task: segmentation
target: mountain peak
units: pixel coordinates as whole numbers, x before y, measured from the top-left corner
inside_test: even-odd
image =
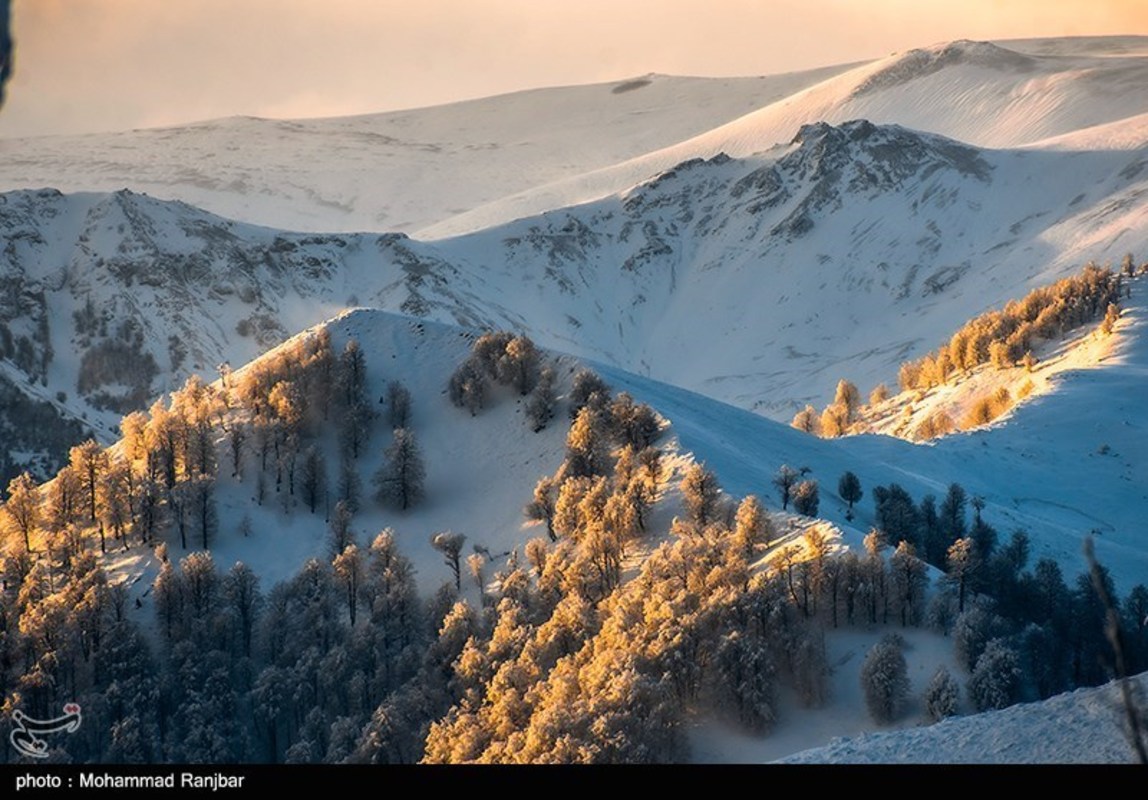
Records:
[[[803,125],[790,143],[797,148],[781,160],[781,165],[809,178],[820,178],[857,162],[865,162],[878,172],[891,178],[902,178],[932,165],[952,167],[963,174],[987,180],[989,167],[975,148],[938,136],[924,133],[893,124],[877,125],[865,119],[847,121],[837,125],[821,122]]]
[[[951,67],[969,66],[1000,70],[1023,70],[1031,67],[1035,61],[1030,57],[986,41],[957,40],[927,47],[914,49],[893,55],[875,63],[875,69],[853,90],[852,97],[856,97],[897,87]]]

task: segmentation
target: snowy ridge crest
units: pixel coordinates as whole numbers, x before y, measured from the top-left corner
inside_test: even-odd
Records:
[[[1024,70],[1033,67],[1034,60],[1030,57],[985,41],[958,40],[926,48],[913,49],[880,62],[879,67],[854,89],[851,96],[855,98],[895,88],[953,66],[968,65],[998,70]]]

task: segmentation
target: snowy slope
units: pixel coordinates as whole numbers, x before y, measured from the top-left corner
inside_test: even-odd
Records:
[[[1126,251],[1142,252],[1148,241],[1148,139],[1135,150],[984,150],[901,128],[853,121],[839,126],[807,125],[793,142],[758,158],[688,161],[623,194],[434,244],[444,259],[484,269],[484,281],[498,282],[502,303],[513,297],[523,323],[543,341],[786,420],[806,401],[822,402],[840,376],[866,387],[894,379],[898,362],[933,345],[971,316],[1080,269],[1087,260],[1118,262]]]
[[[861,122],[804,127],[795,141],[759,157],[686,162],[619,195],[460,237],[428,243],[393,234],[297,234],[224,220],[189,206],[124,192],[67,196],[52,192],[16,192],[0,197],[9,295],[0,310],[14,337],[27,339],[39,358],[46,338],[54,355],[46,371],[23,365],[35,392],[107,432],[118,415],[98,406],[100,387],[77,394],[82,358],[130,324],[156,367],[136,391],[146,397],[178,384],[191,370],[209,376],[220,361],[242,363],[268,346],[349,306],[366,305],[460,325],[525,330],[541,344],[654,377],[785,421],[806,401],[821,405],[840,376],[863,387],[894,380],[898,362],[931,349],[970,317],[1079,269],[1086,260],[1115,261],[1148,245],[1148,139],[1133,149],[980,149],[907,129]],[[95,336],[82,333],[73,319],[90,305],[106,324]]]
[[[889,732],[873,732],[850,738],[838,738],[825,747],[808,750],[780,760],[785,763],[804,764],[1135,764],[1136,754],[1122,733],[1120,693],[1116,683],[1102,687],[1076,690],[1038,703],[1024,704],[971,716],[951,718],[932,726]],[[1142,697],[1148,690],[1148,675],[1138,677]]]
[[[441,555],[429,545],[432,534],[449,529],[467,536],[465,555],[476,545],[487,548],[497,558],[490,571],[505,562],[505,555],[546,530],[524,519],[522,509],[539,477],[553,473],[562,462],[568,421],[563,415],[540,433],[533,433],[521,410],[521,398],[506,389],[494,393],[486,409],[476,417],[450,404],[445,391],[450,374],[469,354],[474,333],[361,308],[297,335],[304,338],[325,327],[338,354],[352,337],[360,344],[366,363],[368,399],[383,398],[388,381],[400,380],[413,396],[410,429],[415,436],[426,468],[425,501],[406,511],[386,509],[374,501],[372,480],[392,435],[378,405],[364,454],[356,463],[362,482],[362,508],[351,524],[360,546],[365,548],[382,529],[392,528],[400,551],[414,562],[419,589],[428,596],[452,577]],[[311,515],[297,497],[287,511],[283,496],[270,486],[263,506],[255,501],[256,456],[249,452],[244,476],[235,480],[222,468],[216,496],[220,526],[210,546],[215,562],[226,567],[239,560],[253,566],[266,586],[293,576],[308,557],[328,558],[328,507],[320,507]],[[159,565],[151,548],[135,547],[111,558],[117,575],[129,577],[137,597],[144,598]],[[335,486],[339,461],[334,421],[315,441],[326,461],[329,485]],[[166,535],[171,557],[178,559],[202,546],[194,536],[185,552],[174,529]],[[251,536],[243,536],[239,529],[245,516],[251,523]],[[574,362],[568,359],[559,363],[564,380]],[[245,370],[237,369],[230,380],[241,381]]]
[[[776,510],[769,478],[780,463],[805,466],[822,482],[821,514],[844,532],[844,544],[856,547],[872,519],[871,487],[896,480],[917,497],[926,490],[941,493],[951,480],[986,498],[985,518],[1003,532],[1023,525],[1033,538],[1033,559],[1049,554],[1059,559],[1069,577],[1080,569],[1078,519],[1106,525],[1096,547],[1122,593],[1148,573],[1148,554],[1137,551],[1136,525],[1148,508],[1141,469],[1127,455],[1146,451],[1148,434],[1138,421],[1133,388],[1148,367],[1148,341],[1142,281],[1118,327],[1113,355],[1086,373],[1063,372],[1059,388],[987,429],[924,446],[882,436],[824,440],[687,391],[606,367],[601,370],[611,385],[655,406],[670,424],[662,441],[672,463],[702,460],[717,473],[725,489],[736,496],[756,491]],[[387,380],[401,379],[414,395],[412,426],[428,468],[427,501],[407,512],[388,511],[367,500],[352,524],[361,545],[386,526],[393,529],[401,552],[413,560],[423,593],[452,578],[440,555],[428,543],[433,532],[453,529],[492,553],[491,573],[530,538],[544,534],[539,525],[524,523],[521,510],[538,476],[552,473],[562,460],[566,418],[563,407],[550,427],[536,435],[524,423],[518,397],[502,389],[476,418],[448,403],[443,388],[449,374],[468,352],[473,335],[455,328],[365,309],[348,312],[325,324],[337,351],[353,336],[367,355],[368,397],[380,396]],[[883,630],[834,631],[826,638],[832,673],[828,703],[811,711],[783,698],[781,724],[767,738],[749,737],[703,717],[690,730],[693,759],[706,762],[745,763],[788,758],[803,762],[1107,762],[1128,760],[1106,689],[1079,692],[1038,705],[952,720],[937,728],[924,728],[919,696],[937,664],[965,679],[953,659],[951,639],[923,629],[898,630],[906,638],[912,701],[892,732],[875,733],[858,689],[857,671],[865,653]],[[274,491],[262,507],[253,501],[253,463],[242,481],[223,477],[216,493],[221,526],[210,546],[216,563],[225,566],[240,560],[254,567],[266,586],[292,575],[305,558],[325,555],[327,528],[322,509],[313,516],[298,504],[287,514]],[[151,549],[136,547],[110,557],[115,575],[128,578],[144,619],[152,613],[147,589],[158,567]],[[1063,464],[1087,458],[1093,436],[1122,436],[1119,451],[1066,482]],[[847,468],[860,474],[866,493],[852,522],[844,520],[845,505],[833,494],[837,476]],[[389,435],[382,420],[376,420],[361,468],[365,492]],[[1048,735],[1026,744],[1020,731],[1037,715],[1060,722]],[[1123,397],[1089,428],[1079,426],[1081,407]],[[660,526],[679,510],[671,491],[656,513]],[[321,441],[329,465],[337,463],[332,436]],[[166,535],[171,556],[183,556],[174,530]],[[578,362],[559,356],[560,374],[567,377]],[[1074,747],[1062,734],[1089,731]],[[250,522],[250,536],[240,534],[244,517]],[[945,748],[932,743],[951,734]],[[789,523],[777,520],[783,538]]]
[[[1123,121],[1148,111],[1148,51],[1144,37],[1082,38],[1071,48],[1057,45],[1059,39],[1000,43],[957,41],[911,50],[850,69],[698,136],[627,161],[501,200],[423,231],[423,235],[437,237],[479,229],[556,207],[589,201],[627,188],[682,161],[725,153],[734,157],[754,155],[793,138],[804,125],[816,122],[840,123],[861,118],[882,124],[893,123],[986,147],[1019,147],[1084,129]]]
[[[1016,147],[1148,113],[1148,48],[1143,37],[1088,37],[1079,39],[944,43],[894,54],[863,65],[841,65],[765,78],[709,79],[649,75],[615,83],[537,90],[424,109],[324,120],[224,119],[171,128],[96,135],[0,140],[0,190],[52,187],[69,192],[130,190],[182,200],[231,218],[289,229],[315,231],[398,230],[433,238],[473,231],[622,191],[683,161],[717,155],[748,156],[792,139],[804,124],[866,118],[878,123],[894,123],[988,147]]]
[[[941,499],[951,482],[986,500],[985,520],[1006,536],[1019,527],[1031,534],[1033,561],[1047,555],[1061,564],[1067,577],[1085,570],[1081,544],[1086,534],[1094,536],[1097,558],[1111,573],[1122,594],[1148,577],[1148,554],[1142,542],[1143,519],[1148,510],[1148,429],[1139,410],[1148,366],[1148,286],[1143,278],[1137,280],[1126,313],[1118,324],[1113,353],[1095,366],[1061,372],[1054,390],[1020,406],[988,427],[921,444],[876,434],[825,440],[681,389],[608,368],[601,370],[611,383],[650,403],[672,422],[682,447],[717,471],[725,489],[738,496],[753,492],[777,500],[769,480],[780,465],[807,466],[821,485],[821,514],[846,532],[845,543],[856,547],[874,522],[871,487],[897,482],[917,500],[929,492]],[[852,524],[845,519],[846,504],[835,496],[837,480],[846,469],[858,474],[866,492]]]
[[[847,68],[843,66],[770,77],[715,79],[650,75],[613,83],[544,89],[428,108],[343,118],[300,120],[229,118],[169,128],[102,134],[0,140],[0,190],[51,187],[68,192],[130,190],[187,202],[235,219],[282,228],[313,231],[392,230],[414,231],[499,198],[626,160],[704,132]]]

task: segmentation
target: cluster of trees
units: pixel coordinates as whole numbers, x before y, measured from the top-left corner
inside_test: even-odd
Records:
[[[470,355],[453,373],[448,383],[448,395],[455,406],[468,409],[473,417],[487,404],[492,384],[505,385],[526,399],[524,409],[529,423],[535,432],[544,429],[554,415],[557,397],[555,368],[547,362],[529,337],[504,331],[495,331],[482,334],[474,341]]]
[[[360,499],[355,461],[366,450],[370,430],[363,353],[353,340],[337,355],[324,332],[307,335],[237,376],[225,370],[218,388],[193,378],[166,403],[124,418],[122,443],[108,452],[90,442],[73,449],[68,467],[43,488],[25,474],[12,481],[2,515],[8,543],[0,589],[0,693],[11,699],[0,712],[0,738],[6,745],[12,710],[49,716],[66,701],[80,701],[90,724],[67,742],[70,755],[86,761],[215,763],[238,761],[362,763],[679,761],[685,756],[687,715],[705,708],[753,731],[768,732],[781,714],[777,694],[786,687],[808,706],[823,702],[829,685],[823,635],[826,628],[928,625],[952,637],[973,704],[986,709],[1106,680],[1104,578],[1066,586],[1056,563],[1043,559],[1028,571],[1028,539],[1018,531],[1005,545],[981,514],[983,504],[954,483],[940,502],[928,496],[918,504],[897,484],[871,488],[877,520],[861,551],[834,552],[828,527],[810,522],[799,539],[780,545],[763,502],[751,494],[735,503],[702,462],[687,468],[678,487],[684,513],[659,532],[651,510],[666,490],[657,414],[586,369],[571,380],[566,458],[556,474],[540,480],[524,513],[547,530],[496,565],[484,549],[465,556],[466,536],[444,530],[431,538],[454,578],[426,601],[417,595],[411,566],[388,529],[361,546],[350,525]],[[240,563],[222,574],[208,550],[216,525],[212,489],[221,468],[254,485],[259,503],[273,482],[287,509],[299,504],[316,514],[332,499],[327,557],[308,561],[295,576],[265,591],[253,571]],[[159,544],[160,571],[152,587],[156,637],[151,643],[138,629],[123,588],[109,584],[93,549],[135,540],[152,546],[171,525],[200,549],[175,562]],[[420,500],[425,472],[412,432],[412,397],[401,383],[390,382],[381,401],[394,436],[375,480],[376,500],[402,509]],[[911,693],[899,639],[889,636],[871,650],[860,673],[867,704],[878,721],[895,720]],[[1117,604],[1129,672],[1148,668],[1148,589],[1140,585]],[[816,516],[819,486],[802,471],[784,465],[774,477],[782,508]],[[956,713],[961,686],[943,670],[918,691],[933,718]],[[489,335],[467,363],[498,363],[503,375],[523,376],[513,337]],[[336,425],[342,469],[335,490],[328,488],[320,431]],[[850,507],[864,496],[859,477],[847,471],[837,490]],[[948,573],[929,601],[927,560]],[[476,605],[460,599],[465,568],[479,591]],[[628,557],[639,545],[652,550],[638,563]]]
[[[859,390],[851,381],[843,379],[838,382],[833,402],[827,406],[819,416],[814,406],[808,405],[794,416],[791,425],[807,433],[828,438],[834,438],[850,431],[859,422],[862,405]],[[873,398],[881,395],[880,390],[874,390]]]
[[[1012,366],[1030,358],[1035,341],[1055,339],[1078,327],[1104,318],[1110,306],[1119,307],[1123,276],[1109,269],[1090,264],[1086,265],[1081,274],[1063,279],[1051,285],[1035,289],[1019,301],[1010,301],[1003,309],[984,313],[968,322],[951,337],[948,343],[920,359],[902,364],[899,373],[899,382],[903,390],[925,389],[945,383],[952,375],[988,363],[1001,368]]]
[[[943,346],[919,359],[902,363],[897,378],[903,391],[929,389],[946,383],[951,377],[989,363],[1001,369],[1021,364],[1031,371],[1037,361],[1031,352],[1038,340],[1053,340],[1080,326],[1101,320],[1101,328],[1108,334],[1119,316],[1122,278],[1133,274],[1129,253],[1119,273],[1090,263],[1079,274],[1033,290],[1019,301],[1010,301],[1003,309],[986,312],[967,322]],[[865,408],[856,385],[844,378],[838,382],[834,400],[820,414],[809,404],[792,417],[791,426],[826,439],[864,430]],[[959,427],[967,428],[985,424],[1003,413],[1014,403],[1013,397],[1002,397],[998,394],[978,399]],[[928,439],[950,432],[958,426],[943,410],[923,420],[914,432],[915,439]],[[875,406],[888,398],[888,389],[881,383],[870,393],[869,406]]]
[[[119,324],[114,337],[104,338],[96,344],[85,349],[81,358],[76,389],[82,395],[87,395],[95,407],[111,409],[123,413],[142,408],[152,394],[151,383],[159,371],[155,358],[143,348],[143,332],[138,323],[129,319]],[[117,387],[117,393],[113,394],[103,388],[110,385]]]
[[[927,562],[945,571],[944,585],[924,611],[927,624],[953,637],[958,660],[970,672],[969,695],[977,709],[996,708],[1023,700],[1043,699],[1077,687],[1099,685],[1110,678],[1115,655],[1105,633],[1105,605],[1092,577],[1082,573],[1070,588],[1057,563],[1043,558],[1029,569],[1030,542],[1024,531],[1015,531],[1005,543],[982,516],[983,502],[978,498],[969,499],[961,486],[953,483],[940,503],[930,494],[917,503],[898,484],[873,488],[879,535],[898,550],[921,554]],[[1120,600],[1106,572],[1100,569],[1099,580],[1116,607],[1128,674],[1148,670],[1148,587],[1139,584]],[[937,689],[937,703],[950,696],[947,679]],[[974,518],[968,520],[967,509],[971,504]]]
[[[67,536],[96,536],[104,553],[111,542],[125,548],[132,542],[150,547],[172,529],[178,532],[180,547],[209,549],[219,525],[215,496],[220,475],[226,471],[233,480],[252,483],[253,500],[261,506],[274,495],[286,513],[301,505],[309,513],[329,517],[332,505],[341,504],[344,513],[354,514],[360,507],[362,490],[357,461],[366,451],[375,414],[367,401],[366,362],[359,344],[353,339],[336,355],[326,328],[299,336],[237,374],[222,366],[219,384],[207,384],[194,375],[166,401],[158,400],[146,411],[130,412],[121,422],[122,441],[106,451],[92,439],[71,449],[68,462],[51,481],[39,487],[27,472],[8,483],[9,500],[0,513],[2,528],[28,551],[50,550]],[[410,424],[413,409],[410,393],[400,381],[391,381],[380,401],[395,434],[375,478],[375,498],[381,503],[405,509],[423,498],[425,470]],[[330,450],[321,433],[334,428],[340,465],[333,481],[325,454]]]

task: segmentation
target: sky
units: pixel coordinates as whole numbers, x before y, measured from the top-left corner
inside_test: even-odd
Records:
[[[233,115],[293,118],[355,114],[425,106],[537,87],[611,81],[652,72],[683,75],[763,75],[868,59],[952,39],[1001,39],[1046,36],[1148,33],[1147,0],[962,0],[955,2],[908,0],[578,0],[281,0],[13,0],[14,72],[0,117],[0,137],[155,127]]]

